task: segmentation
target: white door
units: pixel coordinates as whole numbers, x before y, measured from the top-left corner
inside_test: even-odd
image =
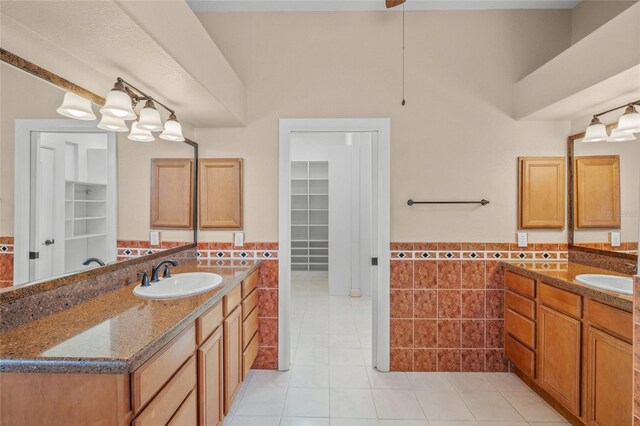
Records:
[[[31,280],[37,280],[64,273],[64,204],[65,160],[64,145],[55,139],[51,140],[43,134],[36,133],[32,139],[33,164],[32,171],[32,211],[36,213],[32,217],[32,234],[30,252],[34,253],[32,257]]]

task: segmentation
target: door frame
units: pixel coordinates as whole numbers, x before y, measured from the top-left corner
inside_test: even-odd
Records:
[[[377,278],[372,289],[373,321],[372,346],[373,350],[372,365],[380,371],[389,371],[390,359],[390,159],[390,118],[367,118],[363,119],[279,119],[279,249],[278,254],[279,274],[278,369],[284,371],[289,369],[291,361],[291,338],[290,334],[291,322],[291,264],[290,260],[291,246],[290,200],[291,196],[290,183],[291,135],[296,132],[377,132],[377,143],[372,158],[377,158],[376,164],[372,164],[372,169],[377,170],[377,205],[372,207],[377,210],[378,217],[377,230],[379,239],[372,255],[378,258]]]
[[[117,216],[117,149],[115,133],[102,130],[97,128],[98,120],[85,121],[70,119],[15,119],[14,150],[14,284],[20,284],[29,282],[29,249],[31,185],[31,133],[36,132],[67,133],[106,133],[109,148],[108,161],[108,170],[116,169],[115,176],[109,175],[108,182],[116,195],[108,213],[115,219],[108,221],[108,234],[113,235],[112,249],[116,250]],[[74,275],[78,271],[70,273]]]

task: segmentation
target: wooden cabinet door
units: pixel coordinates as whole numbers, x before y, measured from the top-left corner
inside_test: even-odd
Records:
[[[237,229],[242,227],[242,159],[203,159],[199,161],[199,178],[200,228],[218,228]]]
[[[224,416],[223,412],[224,402],[224,361],[223,338],[223,327],[219,327],[202,345],[198,350],[198,398],[199,426],[218,426],[222,424]]]
[[[576,220],[576,228],[620,228],[620,174],[619,155],[609,156],[588,156],[575,158],[574,205]]]
[[[237,306],[227,317],[224,322],[224,410],[225,416],[229,411],[231,406],[239,390],[242,379],[242,353],[243,349],[242,334],[242,311],[241,306]]]
[[[538,326],[539,340],[538,352],[539,372],[539,381],[541,386],[559,402],[577,416],[580,416],[580,394],[581,350],[581,322],[558,312],[545,306],[541,306],[539,310],[539,322]]]
[[[193,161],[189,159],[151,159],[151,228],[193,228]]]
[[[565,162],[564,157],[519,157],[519,191],[518,195],[519,217],[519,228],[564,228],[565,218]]]
[[[617,426],[632,425],[632,385],[633,372],[632,363],[632,345],[589,326],[587,330],[587,425]]]

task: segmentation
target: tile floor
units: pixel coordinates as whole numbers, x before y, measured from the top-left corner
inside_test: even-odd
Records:
[[[225,425],[266,426],[274,425],[405,426],[473,425],[488,426],[552,426],[568,425],[563,418],[511,373],[380,373],[371,367],[371,299],[328,296],[326,278],[301,279],[296,277],[292,283],[292,366],[288,372],[253,370],[243,385],[229,415],[225,420]]]

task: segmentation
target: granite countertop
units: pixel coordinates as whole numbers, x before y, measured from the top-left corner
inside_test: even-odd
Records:
[[[600,268],[584,265],[566,260],[564,261],[542,263],[538,262],[534,263],[530,263],[515,261],[503,261],[501,262],[504,267],[515,272],[544,282],[551,285],[601,301],[629,312],[633,312],[633,296],[613,292],[596,288],[577,282],[575,276],[582,274],[600,274],[633,277],[632,276]]]
[[[98,373],[105,374],[124,374],[132,372],[211,307],[259,266],[261,261],[235,261],[189,262],[174,268],[174,273],[195,272],[211,272],[223,276],[223,283],[214,289],[196,296],[163,300],[147,300],[134,295],[133,290],[137,284],[130,284],[72,307],[0,333],[0,372]]]

